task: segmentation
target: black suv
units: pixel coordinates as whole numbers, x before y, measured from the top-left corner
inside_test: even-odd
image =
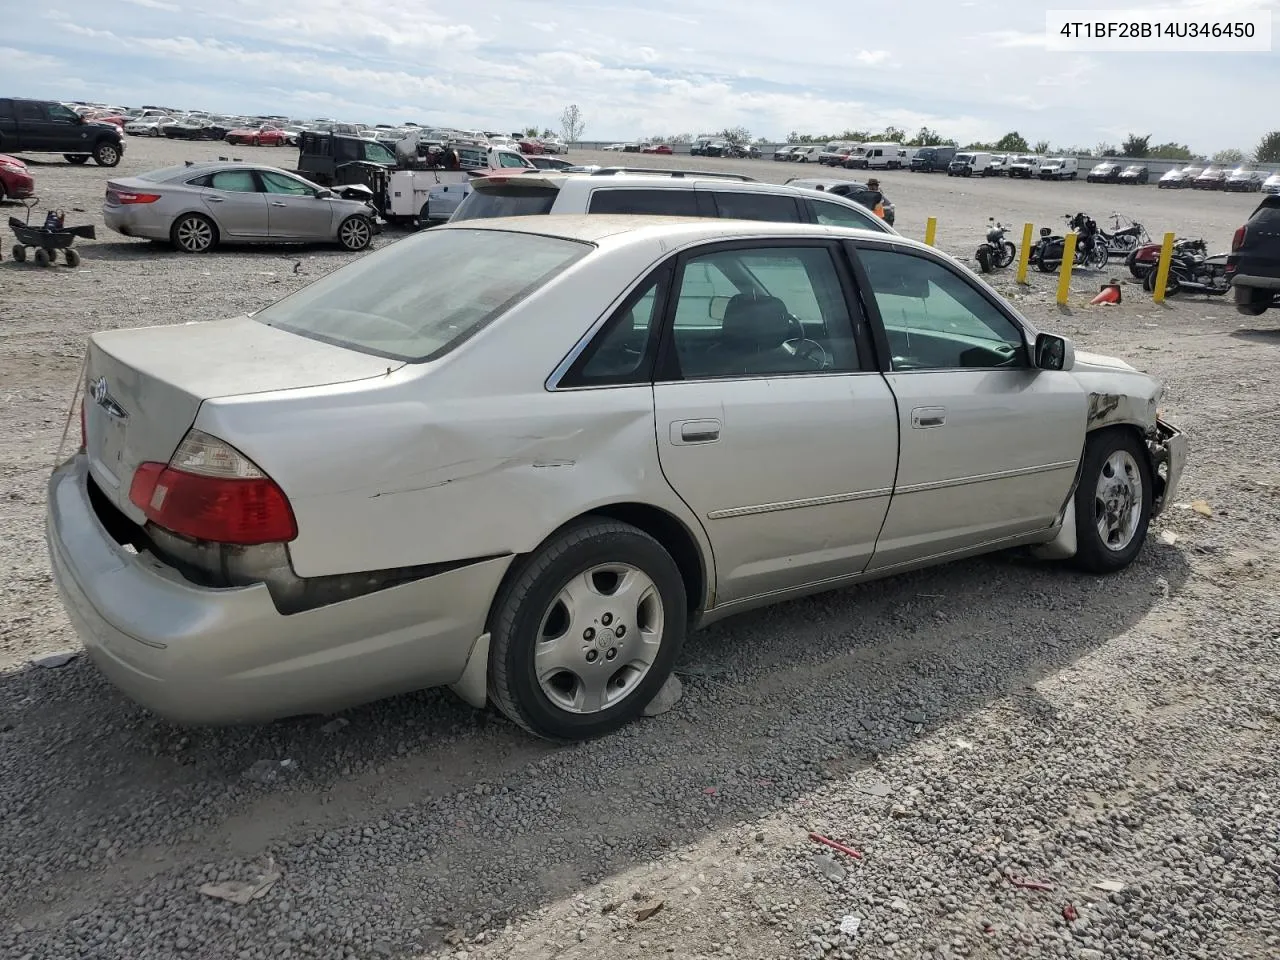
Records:
[[[118,164],[125,151],[122,127],[110,123],[86,120],[70,108],[59,102],[0,97],[0,153],[61,153],[70,163],[83,164],[92,156],[98,166],[113,167]]]
[[[1260,315],[1269,308],[1280,305],[1280,195],[1269,195],[1264,197],[1246,224],[1235,230],[1227,265],[1227,274],[1230,279],[1238,312],[1250,316]]]

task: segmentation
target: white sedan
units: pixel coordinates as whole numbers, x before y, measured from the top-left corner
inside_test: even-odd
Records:
[[[179,722],[236,722],[324,711],[430,685],[449,685],[475,706],[490,702],[533,734],[569,741],[607,733],[638,716],[666,682],[689,628],[758,606],[979,553],[1022,546],[1101,575],[1127,566],[1142,548],[1150,519],[1174,497],[1186,454],[1185,436],[1158,417],[1162,385],[1119,360],[1075,352],[1069,340],[1039,331],[953,258],[896,235],[804,224],[591,215],[470,221],[417,234],[357,260],[255,314],[214,322],[98,332],[89,339],[81,447],[50,479],[47,531],[54,575],[68,613],[100,669],[133,699]]]

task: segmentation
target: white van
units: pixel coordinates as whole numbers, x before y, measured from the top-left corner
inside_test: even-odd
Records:
[[[986,168],[991,164],[992,154],[984,152],[958,152],[948,166],[948,176],[961,176],[968,177],[974,175],[985,175]]]
[[[1058,157],[1049,159],[1039,166],[1038,177],[1043,180],[1076,180],[1078,173],[1078,159],[1074,157]]]
[[[907,165],[909,161],[905,157],[905,153],[898,142],[874,142],[863,144],[861,153],[855,162],[858,167],[868,169],[900,169]]]

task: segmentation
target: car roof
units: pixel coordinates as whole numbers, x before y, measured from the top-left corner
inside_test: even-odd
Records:
[[[611,246],[647,242],[659,239],[684,243],[721,240],[752,239],[822,238],[843,237],[887,241],[925,250],[933,249],[920,242],[880,231],[828,226],[817,224],[693,217],[675,217],[627,214],[549,214],[535,217],[524,216],[469,220],[441,225],[432,230],[481,229],[549,236],[598,244],[606,242]]]

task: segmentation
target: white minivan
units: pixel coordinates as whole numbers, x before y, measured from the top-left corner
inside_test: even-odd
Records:
[[[867,169],[900,169],[908,165],[904,151],[898,142],[874,142],[862,145],[860,154],[855,160],[851,160],[849,165]]]
[[[985,152],[962,152],[956,154],[948,166],[948,176],[962,176],[985,175],[986,168],[991,164],[992,154]]]
[[[1041,164],[1038,173],[1039,178],[1043,180],[1076,180],[1078,173],[1078,159],[1074,157],[1056,157],[1048,160]]]

